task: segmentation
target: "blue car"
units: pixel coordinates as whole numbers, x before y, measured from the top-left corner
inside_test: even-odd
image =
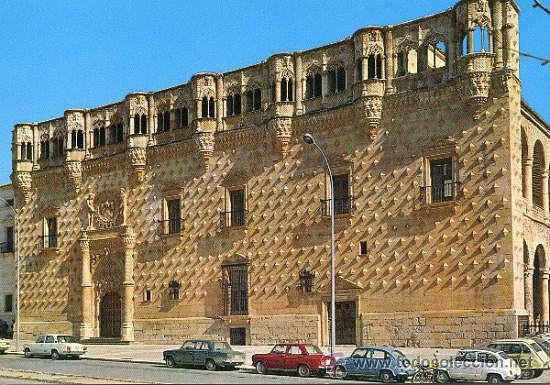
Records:
[[[390,347],[368,346],[356,348],[351,356],[338,360],[335,365],[335,376],[339,378],[344,378],[348,376],[361,376],[374,377],[379,379],[383,382],[390,382],[394,380],[400,381],[404,381],[413,376],[415,372],[406,356],[400,351]]]

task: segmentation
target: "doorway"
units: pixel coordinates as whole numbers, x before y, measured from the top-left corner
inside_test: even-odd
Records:
[[[335,317],[336,315],[336,345],[356,345],[356,301],[344,301],[342,302],[336,302]],[[329,302],[327,305],[329,321],[329,341],[330,339],[331,317],[331,306]]]
[[[119,294],[115,292],[111,292],[102,297],[100,305],[100,337],[120,337],[121,329],[121,298]]]

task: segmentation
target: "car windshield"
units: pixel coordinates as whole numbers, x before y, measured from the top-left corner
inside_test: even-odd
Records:
[[[313,354],[323,354],[323,353],[318,346],[314,345],[305,345],[305,347],[308,353]]]
[[[400,358],[405,359],[407,358],[401,351],[396,349],[395,352],[398,356]]]
[[[213,345],[213,350],[218,351],[231,351],[232,349],[229,344],[228,344],[225,342],[214,342]]]
[[[543,349],[536,343],[531,343],[530,345],[533,350],[537,352],[541,351]]]
[[[57,339],[58,342],[61,343],[73,343],[75,342],[75,338],[72,336],[58,336]]]

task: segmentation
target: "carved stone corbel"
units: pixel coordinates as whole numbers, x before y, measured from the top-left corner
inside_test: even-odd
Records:
[[[32,180],[31,173],[26,171],[18,171],[13,174],[12,178],[15,186],[16,191],[21,197],[25,204],[29,202],[32,196]]]
[[[146,164],[146,148],[133,147],[135,148],[130,148],[128,152],[129,162],[132,168],[132,177],[134,184],[144,181],[145,170]]]
[[[275,139],[275,143],[276,151],[277,149],[284,158],[287,155],[289,150],[289,145],[292,135],[292,118],[274,118],[268,122],[268,130],[274,134]]]
[[[478,117],[480,112],[484,109],[488,101],[490,85],[491,83],[491,74],[484,72],[475,72],[467,74],[466,80],[466,95],[472,108],[474,113],[474,117]]]
[[[378,134],[381,119],[382,111],[382,96],[366,96],[359,99],[358,108],[359,119],[363,127],[365,127],[368,133],[371,140],[375,140]]]
[[[198,149],[198,151],[202,159],[205,170],[209,170],[209,164],[214,152],[214,132],[199,132],[195,135],[195,139]]]

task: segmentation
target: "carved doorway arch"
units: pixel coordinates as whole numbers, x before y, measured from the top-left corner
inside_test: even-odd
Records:
[[[117,292],[109,292],[102,297],[100,304],[100,337],[117,338],[121,336],[121,295]]]

